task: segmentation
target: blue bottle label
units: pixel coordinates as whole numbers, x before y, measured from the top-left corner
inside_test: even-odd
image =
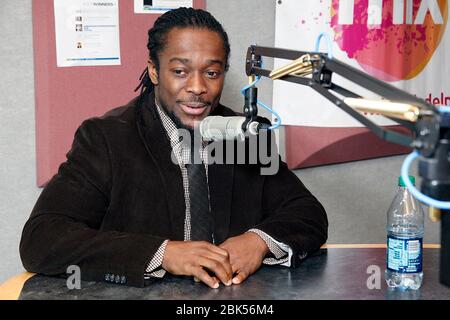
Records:
[[[388,236],[387,241],[387,268],[391,271],[402,273],[415,273],[422,272],[422,266],[423,238],[415,238],[403,239],[395,237]]]

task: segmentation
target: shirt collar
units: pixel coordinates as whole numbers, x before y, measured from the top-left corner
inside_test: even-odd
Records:
[[[172,146],[178,144],[180,141],[177,127],[173,121],[161,108],[155,100],[155,106],[156,104],[157,111],[160,117],[164,128],[168,136]]]
[[[181,137],[179,134],[177,125],[174,122],[159,105],[156,101],[156,99],[155,98],[155,103],[157,110],[158,113],[160,117],[164,128],[169,138],[172,148],[175,149],[181,148],[183,145],[181,142]],[[202,148],[205,148],[209,143],[210,142],[202,138]],[[186,145],[185,147],[189,148],[191,147]]]

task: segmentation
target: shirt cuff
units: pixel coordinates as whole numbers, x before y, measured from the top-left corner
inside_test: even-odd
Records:
[[[263,263],[269,265],[279,265],[289,267],[291,266],[291,259],[293,252],[291,248],[287,245],[281,242],[277,241],[263,231],[254,228],[247,231],[252,232],[257,234],[267,245],[270,251],[274,257],[264,258]]]
[[[165,276],[166,270],[165,270],[161,268],[166,246],[169,240],[165,240],[161,245],[156,252],[153,257],[147,265],[144,276],[144,279],[155,278],[161,278]]]

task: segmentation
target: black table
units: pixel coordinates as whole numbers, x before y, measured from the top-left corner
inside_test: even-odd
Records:
[[[368,299],[372,300],[389,299],[424,299],[428,300],[437,299],[450,300],[450,288],[439,283],[439,249],[424,249],[424,280],[421,290],[401,292],[387,289],[384,278],[385,260],[386,249],[350,248],[352,249],[335,248],[333,249],[323,249],[317,254],[308,258],[297,269],[264,266],[256,273],[240,285],[234,285],[230,287],[222,286],[218,289],[210,289],[203,284],[194,282],[192,278],[168,276],[161,280],[155,280],[149,285],[144,288],[129,287],[99,282],[81,282],[81,289],[68,290],[66,283],[66,279],[37,275],[27,280],[18,299],[25,300],[56,299],[109,299],[160,300],[164,299],[179,300],[227,300],[236,299],[245,300],[250,299],[262,300],[271,299],[275,300],[316,299]],[[369,283],[373,287],[377,285],[377,268],[380,272],[379,277],[380,288],[369,289],[367,283],[370,276]]]

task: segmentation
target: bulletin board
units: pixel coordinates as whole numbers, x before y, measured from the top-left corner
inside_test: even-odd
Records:
[[[361,0],[331,0],[309,1],[284,0],[276,3],[276,23],[275,46],[300,51],[315,51],[317,37],[323,32],[329,36],[331,44],[329,49],[324,40],[318,51],[324,52],[331,51],[334,58],[340,61],[436,105],[446,105],[450,92],[450,75],[443,71],[450,63],[450,32],[448,23],[448,0],[429,1]],[[410,149],[386,142],[377,137],[360,123],[310,88],[281,81],[275,81],[273,94],[274,98],[273,106],[286,126],[286,159],[290,168],[300,168],[407,153]],[[376,96],[370,96],[370,92],[347,80],[333,74],[333,82],[369,99],[381,99]],[[366,114],[367,118],[379,125],[388,129],[405,133],[404,129],[383,116],[375,114]],[[285,65],[286,61],[275,59],[275,68]]]
[[[99,116],[111,109],[125,104],[137,95],[134,91],[139,82],[139,77],[146,66],[148,58],[147,41],[147,33],[158,17],[158,14],[134,14],[134,0],[119,0],[120,45],[121,65],[115,66],[88,66],[63,68],[57,67],[56,54],[55,22],[53,0],[32,0],[35,79],[35,97],[37,180],[37,184],[40,188],[45,185],[57,171],[60,164],[66,160],[65,156],[71,146],[75,132],[83,120],[95,116]],[[193,4],[195,8],[205,8],[205,0],[194,0]]]

